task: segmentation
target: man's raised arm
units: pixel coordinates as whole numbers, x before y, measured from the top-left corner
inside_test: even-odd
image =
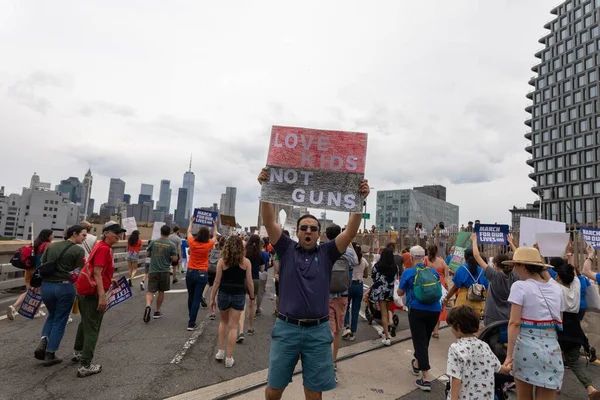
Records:
[[[348,222],[346,229],[340,234],[336,237],[335,241],[337,249],[340,253],[344,253],[356,235],[360,226],[362,218],[362,213],[351,213]],[[367,180],[362,180],[360,184],[359,192],[366,198],[370,193],[370,189]]]
[[[281,229],[276,222],[276,219],[274,211],[274,204],[261,201],[260,206],[263,225],[265,226],[268,235],[271,243],[274,245],[278,242],[282,234],[282,230]],[[261,184],[269,179],[269,173],[268,168],[263,168],[258,176],[258,180],[260,184]]]

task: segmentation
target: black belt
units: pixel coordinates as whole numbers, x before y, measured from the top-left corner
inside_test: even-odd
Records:
[[[359,283],[363,283],[363,281],[361,280],[352,280],[352,283],[356,283],[354,282]]]
[[[319,319],[297,319],[288,317],[280,313],[278,313],[277,317],[285,322],[295,325],[305,327],[309,327],[316,326],[322,323],[329,321],[329,316],[326,316]]]

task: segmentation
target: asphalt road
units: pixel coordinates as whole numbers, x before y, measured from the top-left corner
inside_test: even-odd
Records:
[[[254,336],[247,336],[243,344],[237,345],[234,352],[235,366],[229,370],[213,359],[217,349],[218,320],[208,321],[208,309],[201,309],[197,323],[205,327],[195,332],[187,332],[187,294],[184,280],[180,279],[178,284],[172,285],[173,293],[167,293],[163,308],[164,318],[145,324],[142,319],[145,304],[144,295],[139,288],[139,279],[134,282],[134,297],[108,311],[103,321],[94,361],[103,365],[103,370],[100,374],[85,378],[76,378],[76,365],[69,362],[79,317],[75,315],[73,323],[69,324],[57,355],[66,359],[63,363],[45,369],[32,355],[38,342],[44,319],[28,320],[20,316],[13,322],[4,319],[0,320],[0,376],[3,382],[0,386],[0,399],[107,399],[161,399],[228,380],[267,368],[270,344],[270,332],[275,319],[272,315],[274,304],[272,279],[268,280],[267,295],[263,303],[264,314],[256,318]],[[362,341],[378,340],[377,331],[361,319],[355,343],[343,341],[343,346],[355,344]],[[171,362],[185,347],[189,347],[178,364]],[[407,329],[407,319],[404,313],[399,313],[401,321],[400,329]],[[1,316],[5,315],[3,306]],[[195,337],[195,343],[189,343]]]

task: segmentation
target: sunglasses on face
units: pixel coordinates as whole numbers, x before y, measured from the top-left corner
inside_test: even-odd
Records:
[[[305,225],[301,225],[300,228],[300,230],[304,232],[310,229],[311,232],[316,232],[318,231],[318,227],[316,226],[310,225],[312,226]]]

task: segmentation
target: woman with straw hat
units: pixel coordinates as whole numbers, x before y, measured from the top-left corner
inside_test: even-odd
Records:
[[[554,399],[562,384],[564,369],[561,350],[557,338],[557,330],[562,329],[562,314],[564,307],[561,288],[550,280],[545,272],[548,266],[544,264],[538,249],[520,246],[515,252],[512,260],[503,262],[503,265],[512,265],[521,280],[513,283],[508,300],[511,304],[511,310],[508,331],[508,344],[507,355],[504,365],[512,365],[518,395],[518,399],[532,399],[535,390],[535,399]]]

